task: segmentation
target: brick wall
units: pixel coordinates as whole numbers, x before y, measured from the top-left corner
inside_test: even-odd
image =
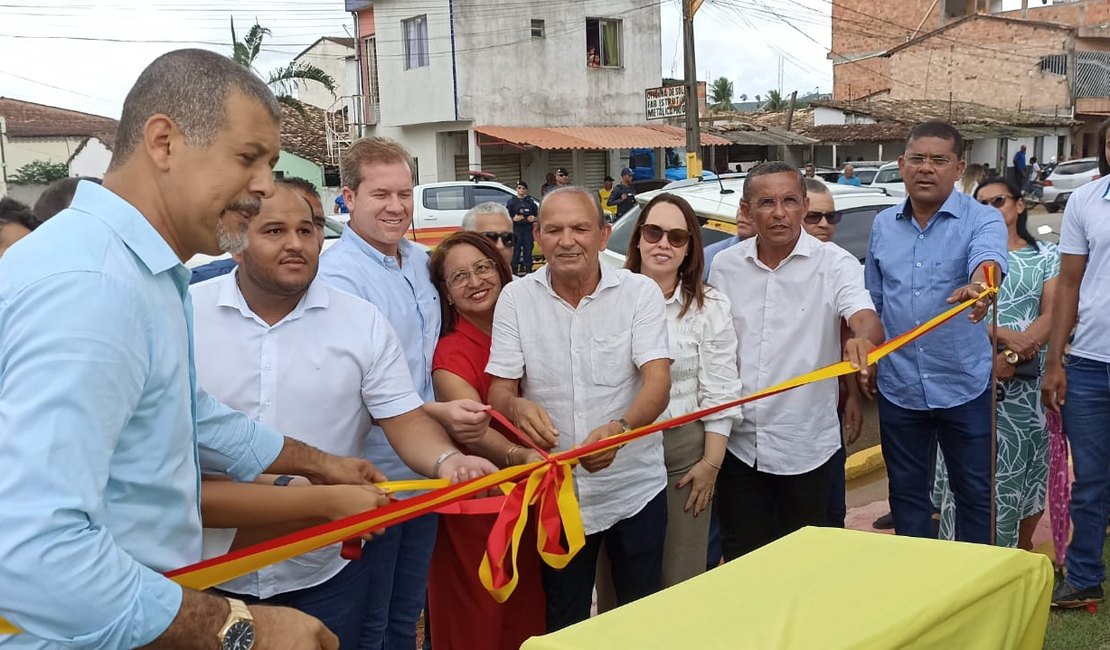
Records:
[[[1065,53],[1068,32],[1004,21],[977,19],[957,26],[939,35],[890,55],[890,76],[905,82],[892,84],[890,97],[904,99],[935,99],[942,100],[953,99],[1012,109],[1065,110],[1068,100],[1066,78],[1062,75],[1045,74],[1038,69],[1041,56]]]
[[[1078,27],[1098,25],[1110,21],[1110,0],[1089,0],[1072,4],[1048,5],[1042,5],[1034,0],[1030,0],[1030,4],[1027,19],[1031,20],[1060,23]],[[1024,13],[1020,10],[1016,10],[999,14],[1007,17],[1022,18]]]
[[[839,54],[846,54],[881,51],[905,42],[925,17],[933,4],[933,0],[836,0],[832,5],[832,52]],[[930,17],[921,28],[923,33],[939,27],[939,12],[934,9]]]
[[[833,99],[840,101],[849,101],[890,89],[892,82],[890,78],[890,68],[891,58],[875,57],[856,62],[834,64],[834,77]]]

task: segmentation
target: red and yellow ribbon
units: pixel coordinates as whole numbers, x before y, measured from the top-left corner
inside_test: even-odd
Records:
[[[168,572],[164,575],[187,588],[203,590],[302,554],[404,522],[506,484],[528,479],[515,485],[506,498],[490,536],[478,576],[499,603],[508,598],[517,583],[516,565],[521,535],[527,523],[529,506],[537,506],[538,520],[537,549],[545,562],[555,568],[564,568],[584,544],[584,531],[573,487],[572,467],[580,458],[618,447],[638,438],[701,419],[706,416],[811,383],[858,372],[846,360],[796,377],[730,402],[622,433],[581,447],[550,455],[536,448],[546,459],[527,464],[509,467],[489,475],[447,487],[433,481],[415,481],[382,485],[393,491],[424,489],[438,485],[438,489],[379,508],[307,529]],[[903,346],[944,323],[982,299],[998,293],[994,268],[988,265],[987,287],[976,297],[960,303],[923,324],[871,350],[867,361],[872,365]],[[530,446],[537,447],[502,415],[491,410],[491,415]],[[0,634],[18,633],[18,629],[0,617]],[[565,549],[560,545],[564,536],[568,543]]]

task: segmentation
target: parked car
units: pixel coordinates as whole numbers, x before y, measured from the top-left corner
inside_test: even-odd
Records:
[[[338,240],[345,228],[345,223],[331,216],[325,216],[325,224],[324,229],[325,239],[322,250],[326,250]],[[229,258],[231,255],[225,254],[218,256],[211,256],[203,254],[196,254],[186,262],[186,267],[192,269],[216,260]]]
[[[742,191],[743,178],[729,175],[716,182],[702,182],[664,190],[687,199],[699,219],[704,247],[736,235],[735,217]],[[838,226],[834,242],[845,248],[862,262],[866,256],[869,244],[871,227],[875,216],[887,207],[900,203],[900,199],[890,197],[877,190],[838,185],[829,185],[838,209],[845,214]],[[640,211],[644,205],[663,190],[643,194],[636,197],[638,205],[614,225],[606,249],[601,252],[601,263],[613,268],[623,268],[628,245]],[[732,192],[722,194],[722,185],[724,190]]]
[[[1066,205],[1067,201],[1074,190],[1099,177],[1098,160],[1092,157],[1058,163],[1043,181],[1043,194],[1040,201],[1050,213],[1058,212]]]
[[[460,228],[465,213],[475,205],[492,201],[504,205],[516,192],[502,183],[491,181],[451,181],[417,185],[413,191],[413,220],[407,239],[432,247]]]
[[[905,187],[897,161],[894,161],[883,165],[879,168],[870,184],[870,187],[883,189],[892,197],[904,198],[906,195]]]
[[[859,167],[853,166],[854,170],[854,176],[859,179],[862,185],[865,186],[869,186],[876,176],[879,170],[879,167]]]

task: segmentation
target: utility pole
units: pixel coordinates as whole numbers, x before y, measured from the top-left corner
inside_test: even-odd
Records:
[[[700,139],[698,85],[696,71],[693,19],[703,0],[682,0],[683,8],[683,26],[684,62],[686,93],[685,109],[686,117],[686,145],[688,178],[701,177]]]

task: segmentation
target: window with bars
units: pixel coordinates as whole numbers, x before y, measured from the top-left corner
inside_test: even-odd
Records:
[[[420,15],[402,21],[405,49],[405,69],[411,69],[428,66],[430,62],[429,57],[429,41],[427,15]]]
[[[542,19],[531,19],[531,38],[545,38],[545,21]]]
[[[587,68],[620,68],[623,60],[622,53],[622,21],[617,19],[595,18],[587,18],[586,25]]]

